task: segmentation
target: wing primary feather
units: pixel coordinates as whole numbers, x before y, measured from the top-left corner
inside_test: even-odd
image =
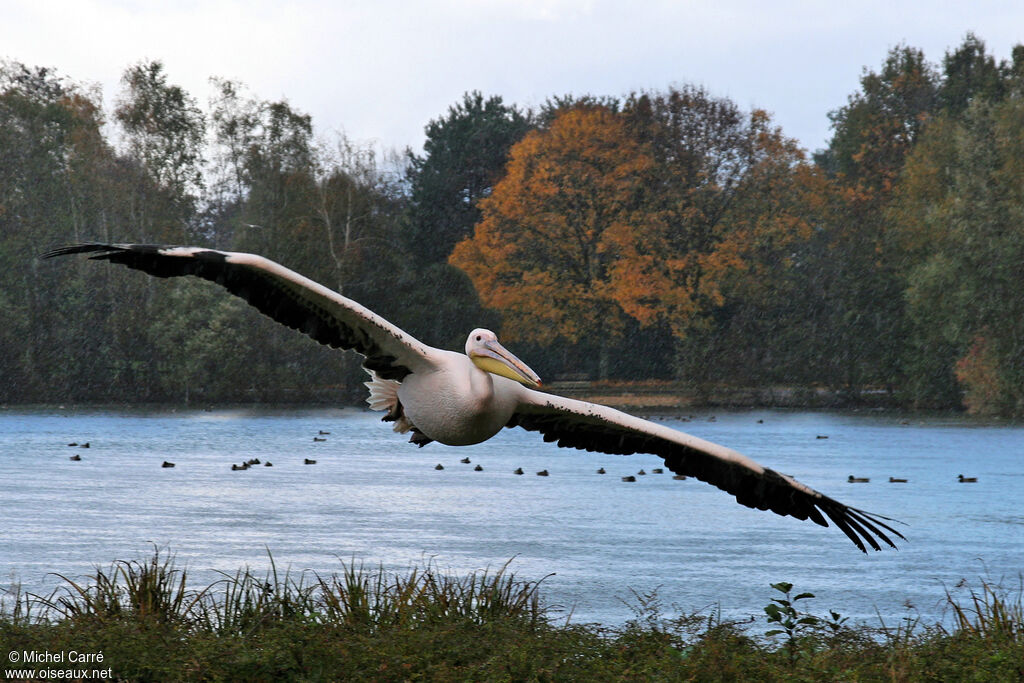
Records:
[[[889,519],[854,508],[847,508],[849,514],[859,520],[861,524],[890,546],[896,548],[895,544],[886,534],[882,529],[904,540],[906,539],[901,533],[884,522],[880,519]]]
[[[810,519],[815,523],[826,528],[829,524],[815,505],[812,504],[807,506],[808,518]]]
[[[859,537],[852,529],[842,515],[836,514],[837,512],[827,507],[825,510],[826,514],[833,522],[862,552],[866,553],[866,549]]]
[[[843,518],[850,527],[865,541],[876,551],[880,551],[881,548],[873,536],[863,527],[855,516],[850,514],[844,514]]]
[[[286,326],[304,333],[319,343],[334,348],[353,349],[365,356],[364,366],[376,372],[381,378],[400,380],[411,372],[410,367],[380,345],[415,341],[359,305],[270,261],[249,255],[200,248],[153,245],[87,243],[58,247],[41,256],[47,258],[77,254],[89,254],[90,259],[107,261],[163,278],[191,275],[214,282],[244,300],[265,315]],[[376,338],[367,330],[366,326],[372,327]]]
[[[880,541],[896,549],[892,537],[906,538],[885,521],[896,521],[847,506],[805,486],[787,476],[763,467],[739,454],[711,443],[606,407],[524,389],[519,408],[507,425],[539,432],[545,441],[555,441],[561,446],[617,454],[644,452],[659,455],[672,472],[701,480],[733,495],[737,502],[745,506],[813,522],[825,528],[833,524],[862,552],[867,552],[866,544],[880,551]]]

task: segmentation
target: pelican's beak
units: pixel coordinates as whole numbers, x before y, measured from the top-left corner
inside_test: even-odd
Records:
[[[488,341],[483,343],[483,348],[474,349],[471,354],[471,359],[473,363],[483,370],[517,381],[530,388],[540,387],[541,381],[538,375],[522,361],[496,341]]]

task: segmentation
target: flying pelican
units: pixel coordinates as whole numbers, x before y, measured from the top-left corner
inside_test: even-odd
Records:
[[[42,255],[47,258],[81,253],[163,278],[190,275],[215,282],[274,320],[333,348],[352,349],[364,356],[363,365],[371,375],[369,403],[372,409],[388,411],[383,420],[395,422],[395,431],[411,433],[411,441],[421,446],[433,441],[453,446],[475,444],[490,438],[507,426],[540,432],[545,440],[560,446],[623,455],[641,452],[659,455],[676,477],[691,476],[731,493],[741,505],[828,526],[828,518],[864,553],[865,543],[880,551],[879,540],[895,548],[890,536],[905,538],[887,523],[895,520],[844,505],[793,479],[765,467],[735,451],[676,430],[604,406],[537,391],[541,380],[528,366],[501,345],[493,332],[477,328],[468,335],[464,354],[430,347],[361,305],[277,263],[257,255],[191,247],[89,243],[61,247]]]

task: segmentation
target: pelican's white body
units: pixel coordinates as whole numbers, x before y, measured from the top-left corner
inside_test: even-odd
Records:
[[[519,403],[518,390],[520,386],[515,381],[480,370],[466,355],[448,351],[435,350],[443,356],[443,361],[427,371],[412,373],[403,380],[397,391],[405,416],[423,434],[438,442],[454,446],[469,445],[486,441],[507,425]]]

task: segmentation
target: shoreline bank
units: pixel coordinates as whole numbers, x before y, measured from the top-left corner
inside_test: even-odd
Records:
[[[812,386],[736,386],[728,385],[696,386],[691,383],[676,381],[650,380],[630,382],[620,381],[561,380],[542,385],[542,391],[575,399],[598,403],[629,412],[640,412],[646,414],[674,414],[694,410],[721,409],[871,410],[913,413],[929,412],[967,414],[953,408],[921,410],[905,404],[892,392],[882,389],[870,389],[855,393],[846,390]],[[340,408],[365,408],[365,399],[358,390],[339,390],[337,400],[268,402],[210,401],[136,403],[100,401],[68,402],[64,403],[12,402],[0,404],[0,410],[142,410],[175,412],[183,410],[279,409],[284,410]]]

